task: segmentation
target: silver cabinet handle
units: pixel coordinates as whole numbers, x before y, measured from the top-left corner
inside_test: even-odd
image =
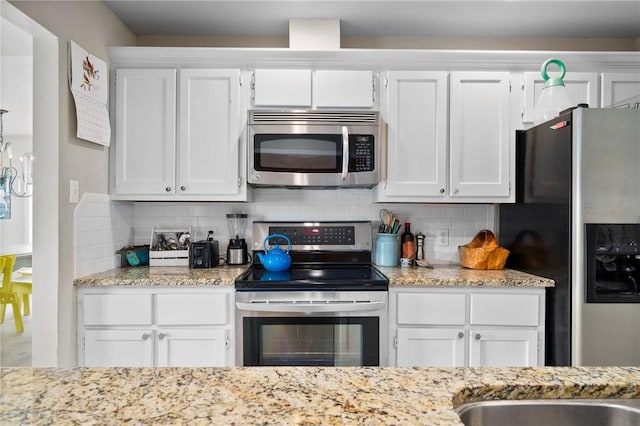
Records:
[[[166,187],[165,190],[166,192],[170,192],[171,191],[171,187]]]
[[[460,338],[460,339],[464,337],[464,333],[463,332],[459,332],[458,334],[458,338]]]
[[[349,136],[348,129],[345,125],[342,128],[343,151],[342,166],[342,174],[341,176],[343,181],[346,181],[348,174],[349,150]]]
[[[442,194],[446,193],[445,192],[445,189],[443,188],[441,188],[439,192]]]
[[[476,334],[475,336],[475,340],[481,340],[481,336],[480,334]]]
[[[158,337],[159,337],[160,340],[166,339],[164,338],[168,336],[166,333],[159,333]]]
[[[150,334],[148,333],[144,333],[142,336],[142,340],[148,340],[150,336]]]
[[[186,188],[185,186],[181,186],[180,188],[183,192],[184,190],[185,192]]]

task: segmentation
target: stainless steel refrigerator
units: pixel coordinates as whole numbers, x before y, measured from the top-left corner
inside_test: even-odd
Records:
[[[619,303],[594,303],[586,301],[586,270],[593,267],[585,262],[585,236],[587,223],[612,224],[640,224],[640,109],[600,109],[578,108],[530,129],[516,132],[516,203],[499,205],[499,239],[501,245],[512,251],[506,266],[554,279],[556,286],[547,290],[545,365],[640,365],[640,295],[628,297]]]

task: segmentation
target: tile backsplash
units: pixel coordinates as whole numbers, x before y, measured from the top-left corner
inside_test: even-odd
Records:
[[[229,236],[226,213],[248,213],[247,240],[251,245],[252,235],[251,222],[261,220],[314,220],[319,221],[368,220],[373,222],[372,239],[380,222],[379,211],[383,208],[391,209],[402,222],[411,222],[412,233],[423,232],[426,237],[425,253],[428,260],[433,264],[458,263],[458,245],[468,243],[480,229],[494,229],[495,219],[495,206],[491,204],[439,204],[373,203],[373,191],[365,189],[313,190],[255,189],[253,203],[159,202],[112,202],[107,194],[85,194],[75,210],[75,246],[76,260],[75,269],[77,277],[104,271],[120,266],[120,256],[114,253],[121,248],[133,244],[149,244],[153,227],[175,228],[192,227],[194,241],[205,238],[209,230],[213,230],[215,239],[219,239],[221,254],[225,253]],[[449,243],[445,246],[436,245],[436,236],[439,229],[448,229]]]
[[[115,268],[120,266],[120,256],[115,254],[117,250],[130,244],[133,240],[134,218],[134,203],[117,202],[111,201],[109,195],[103,194],[85,193],[74,211],[75,220],[74,229],[75,255],[75,276],[79,277]]]
[[[261,220],[316,220],[320,221],[343,220],[369,220],[374,222],[374,233],[380,221],[379,212],[383,207],[393,211],[402,222],[411,222],[412,233],[423,232],[426,236],[426,256],[431,263],[458,263],[457,246],[469,242],[479,229],[494,229],[495,206],[485,204],[433,204],[373,203],[373,191],[366,189],[310,190],[270,189],[254,189],[254,199],[253,203],[137,202],[134,206],[134,244],[148,244],[154,226],[178,229],[191,226],[196,239],[204,239],[208,230],[213,230],[215,238],[219,240],[221,253],[225,253],[229,234],[226,217],[227,213],[248,213],[247,242],[252,243],[251,222]],[[447,229],[449,233],[449,246],[436,246],[437,229]]]

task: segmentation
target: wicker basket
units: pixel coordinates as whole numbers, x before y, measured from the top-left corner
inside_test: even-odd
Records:
[[[476,235],[469,243],[458,247],[460,258],[460,263],[463,267],[482,270],[493,269],[503,269],[510,252],[506,249],[498,246],[495,236],[491,230],[481,230]]]

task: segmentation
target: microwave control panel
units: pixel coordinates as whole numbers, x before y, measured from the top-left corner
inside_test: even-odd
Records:
[[[349,161],[348,172],[360,172],[373,171],[375,163],[375,141],[373,135],[349,135]]]

